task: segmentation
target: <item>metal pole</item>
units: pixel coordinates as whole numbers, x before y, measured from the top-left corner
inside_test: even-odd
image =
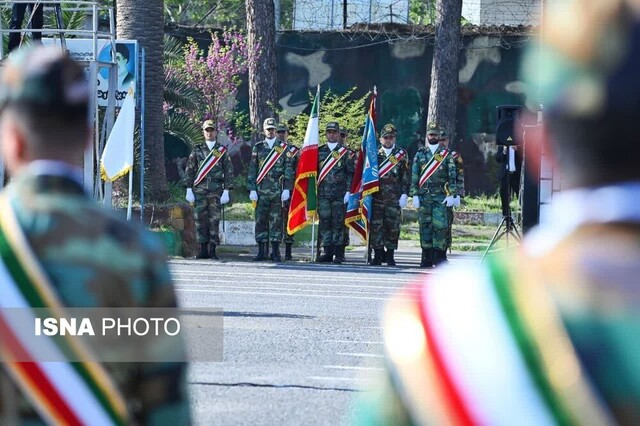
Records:
[[[132,199],[133,179],[133,167],[129,172],[129,188],[127,214],[127,220],[129,221],[131,220],[132,206]]]
[[[145,86],[146,64],[146,51],[144,47],[141,50],[141,84],[140,109],[141,113],[140,150],[140,214],[141,222],[144,222],[144,178],[145,156]]]
[[[346,29],[347,27],[347,0],[343,0],[343,29]]]
[[[315,256],[314,258],[315,240],[315,220],[312,219],[312,231],[311,250],[311,262],[314,262]]]

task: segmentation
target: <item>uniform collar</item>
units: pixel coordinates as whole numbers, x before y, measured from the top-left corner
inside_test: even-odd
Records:
[[[567,236],[582,226],[590,224],[631,223],[640,223],[640,181],[633,181],[614,185],[563,191],[554,197],[553,201],[546,211],[541,211],[540,225],[532,230],[526,239],[525,247],[531,254],[541,254],[551,249]]]

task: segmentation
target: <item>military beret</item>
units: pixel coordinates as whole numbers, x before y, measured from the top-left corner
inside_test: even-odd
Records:
[[[205,120],[202,126],[203,131],[205,129],[212,128],[215,130],[217,129],[215,124],[213,120]]]
[[[0,77],[0,110],[8,105],[13,104],[35,107],[58,113],[68,113],[72,114],[85,112],[88,107],[90,96],[89,86],[81,66],[58,47],[33,47],[29,46],[15,51],[7,58],[3,65]]]
[[[267,130],[268,129],[276,129],[277,127],[277,123],[275,119],[273,118],[268,118],[264,120],[263,125],[263,129]]]
[[[396,128],[393,124],[389,123],[384,126],[381,131],[381,137],[384,137],[388,135],[396,135],[397,131],[396,132]]]

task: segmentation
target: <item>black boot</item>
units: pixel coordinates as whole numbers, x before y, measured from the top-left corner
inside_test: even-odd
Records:
[[[396,263],[394,257],[394,249],[387,249],[386,252],[386,262],[388,266],[396,266]]]
[[[196,259],[205,259],[209,257],[207,243],[200,243],[200,250],[197,256],[196,255]]]
[[[258,252],[257,256],[253,258],[253,261],[262,261],[267,260],[267,258],[265,254],[268,243],[264,243],[260,242],[258,244]]]
[[[210,245],[209,257],[212,259],[219,260],[219,259],[216,253],[216,244],[212,243]]]
[[[380,249],[374,249],[374,257],[370,264],[370,265],[377,266],[382,265],[383,260],[385,256],[384,255],[384,248]]]
[[[333,259],[334,253],[334,246],[324,246],[324,254],[319,258],[318,262],[321,263],[331,263]]]
[[[333,263],[338,264],[342,264],[340,263],[346,262],[344,251],[345,247],[344,245],[336,245],[338,246],[334,246],[335,250],[335,257],[333,261]]]
[[[441,264],[448,263],[447,256],[446,258],[446,253],[444,250],[434,249],[434,266],[437,266]]]
[[[433,267],[433,250],[431,249],[422,249],[422,254],[420,267],[426,267],[428,268]]]
[[[293,260],[292,257],[292,243],[286,243],[285,248],[285,261],[289,261]]]
[[[272,247],[272,251],[270,257],[271,260],[275,262],[281,262],[282,260],[279,248],[279,242],[273,242],[271,243]]]

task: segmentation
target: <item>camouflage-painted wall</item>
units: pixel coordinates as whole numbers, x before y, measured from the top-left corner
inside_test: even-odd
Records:
[[[420,36],[414,40],[402,40],[388,41],[388,36],[323,32],[290,32],[278,33],[277,42],[278,93],[280,106],[292,114],[300,113],[309,107],[309,92],[318,84],[340,94],[354,86],[359,87],[355,95],[361,96],[376,85],[378,89],[378,128],[391,121],[398,127],[398,143],[409,150],[411,157],[416,152],[418,140],[424,138],[433,52],[433,35]],[[460,63],[456,138],[452,146],[463,155],[466,168],[466,188],[468,193],[495,193],[497,189],[494,136],[496,124],[496,106],[506,104],[523,104],[522,86],[517,80],[519,63],[527,38],[523,37],[465,36]],[[238,94],[239,106],[248,108],[248,91],[245,83]],[[182,30],[180,36],[194,36],[205,48],[210,38],[207,34],[197,33],[187,34]]]
[[[278,88],[281,106],[293,114],[303,111],[309,104],[308,92],[318,84],[341,93],[353,86],[358,86],[358,95],[362,95],[376,84],[379,95],[377,128],[388,122],[393,122],[398,128],[398,143],[413,154],[417,149],[417,140],[423,139],[428,102],[433,46],[432,36],[412,41],[404,40],[388,42],[382,37],[344,35],[339,33],[284,32],[278,36]],[[495,193],[497,186],[494,157],[495,149],[496,106],[506,104],[523,104],[522,87],[517,81],[518,68],[525,41],[522,37],[465,36],[459,73],[458,107],[456,137],[453,146],[463,156],[466,167],[467,191],[473,193]]]

